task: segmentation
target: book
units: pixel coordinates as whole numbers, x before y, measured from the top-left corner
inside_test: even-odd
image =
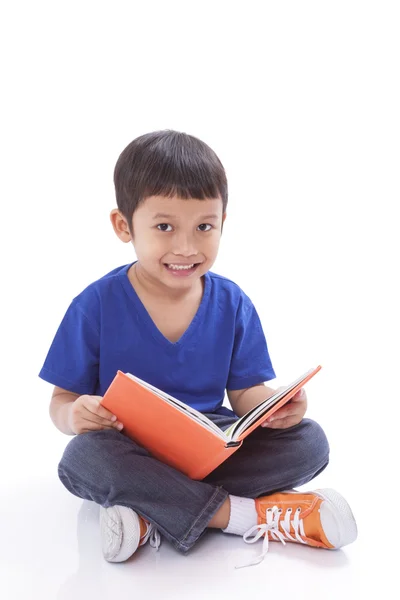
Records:
[[[101,404],[115,415],[124,426],[123,433],[145,448],[156,458],[185,474],[192,479],[201,480],[239,449],[246,437],[265,420],[291,399],[322,367],[319,366],[308,371],[283,389],[271,396],[254,407],[227,429],[223,431],[202,413],[129,373],[125,373],[119,370],[101,400]]]

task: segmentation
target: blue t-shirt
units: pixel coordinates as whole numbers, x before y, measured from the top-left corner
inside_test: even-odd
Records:
[[[235,390],[249,387],[275,378],[260,320],[251,301],[234,282],[210,272],[206,273],[202,300],[197,312],[187,330],[177,342],[173,343],[163,336],[152,320],[131,284],[127,273],[133,263],[115,269],[90,285],[72,301],[57,331],[39,376],[52,384],[78,394],[103,395],[119,370],[133,374],[200,411],[204,413],[216,412],[224,414],[234,414],[222,405],[226,389]]]

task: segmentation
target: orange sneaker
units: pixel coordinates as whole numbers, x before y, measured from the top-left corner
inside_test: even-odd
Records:
[[[130,558],[136,550],[150,539],[150,545],[154,547],[158,550],[160,543],[160,537],[159,533],[155,527],[131,509],[123,506],[116,505],[108,508],[100,506],[100,529],[102,550],[104,558],[109,562],[122,562]]]
[[[258,524],[247,531],[243,537],[245,543],[253,543],[264,536],[263,553],[246,567],[261,562],[268,551],[270,541],[295,542],[315,547],[333,550],[352,543],[357,537],[357,528],[355,520],[349,505],[339,493],[332,489],[322,489],[309,492],[286,491],[255,499],[256,510],[258,515]]]

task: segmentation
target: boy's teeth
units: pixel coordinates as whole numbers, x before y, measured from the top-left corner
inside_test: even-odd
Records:
[[[175,270],[187,270],[193,268],[194,264],[190,265],[178,265],[170,264],[169,263],[168,268]]]

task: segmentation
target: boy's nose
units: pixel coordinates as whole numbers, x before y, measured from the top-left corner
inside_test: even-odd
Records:
[[[175,241],[172,252],[177,255],[187,256],[192,256],[197,254],[196,247],[195,249],[194,241],[193,237],[185,234],[181,234],[175,237]]]

